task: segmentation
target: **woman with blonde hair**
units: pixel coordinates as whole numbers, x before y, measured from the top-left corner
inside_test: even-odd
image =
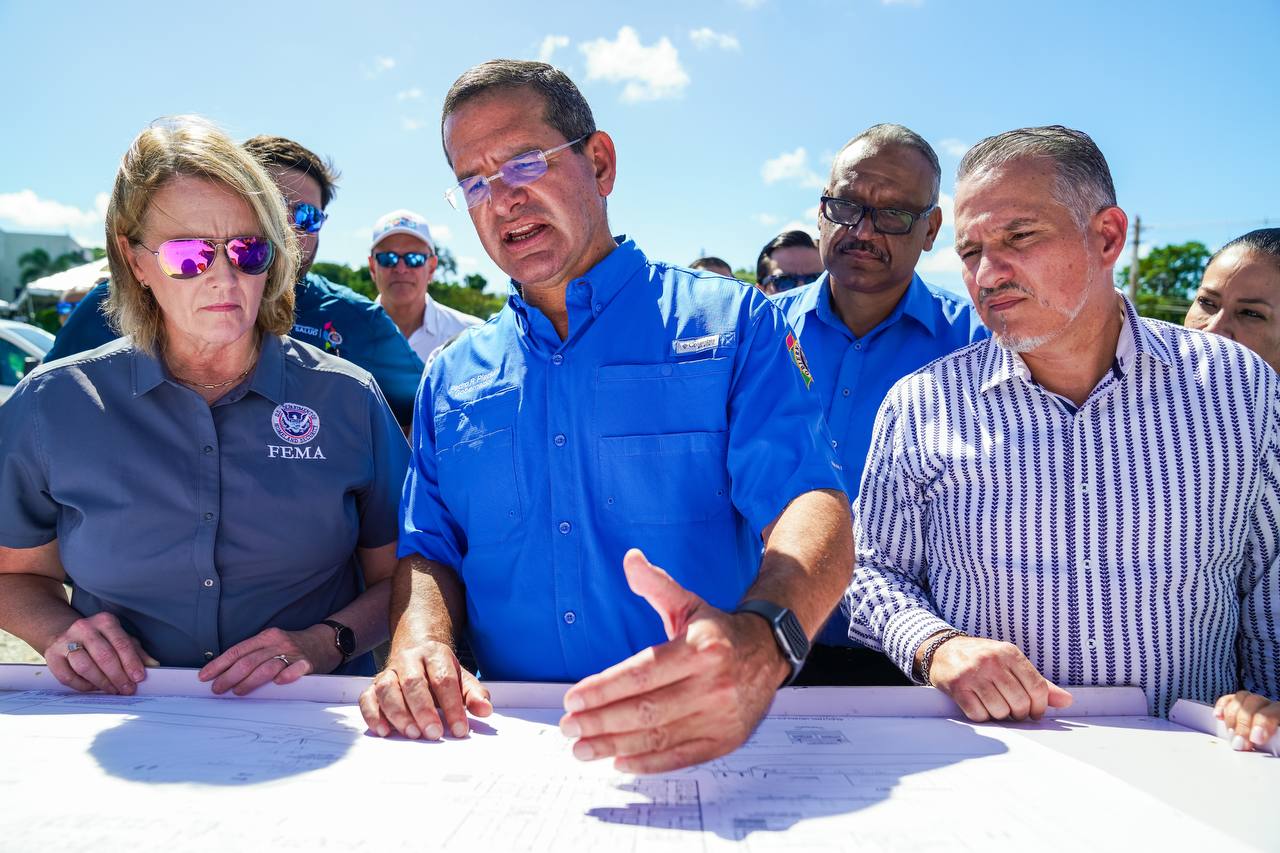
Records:
[[[310,672],[372,672],[370,650],[386,639],[390,577],[395,565],[399,494],[408,460],[407,444],[372,377],[350,363],[284,336],[292,326],[298,247],[279,191],[259,163],[210,123],[195,116],[164,118],[141,132],[123,158],[105,218],[112,287],[106,308],[125,336],[92,351],[49,363],[30,374],[0,411],[0,626],[43,652],[52,674],[74,689],[133,694],[147,663],[198,668],[215,692],[247,693],[266,682],[286,683]],[[68,605],[62,584],[74,588]]]

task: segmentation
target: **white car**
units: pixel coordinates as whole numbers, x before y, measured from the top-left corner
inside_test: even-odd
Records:
[[[37,367],[54,344],[55,336],[42,329],[25,323],[0,319],[0,403],[6,400],[23,377]]]

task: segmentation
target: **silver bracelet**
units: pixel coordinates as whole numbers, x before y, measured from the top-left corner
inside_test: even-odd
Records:
[[[947,642],[957,637],[969,636],[963,631],[951,629],[937,636],[926,649],[921,664],[921,678],[925,686],[933,686],[931,681],[930,674],[933,658],[938,648]]]

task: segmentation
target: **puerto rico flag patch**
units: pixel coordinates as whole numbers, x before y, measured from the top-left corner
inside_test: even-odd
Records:
[[[813,381],[807,362],[799,341],[792,333],[788,333],[786,339],[786,347],[792,359],[804,381],[806,389],[809,389]]]

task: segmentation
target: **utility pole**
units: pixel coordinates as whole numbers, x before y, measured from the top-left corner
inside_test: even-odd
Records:
[[[1138,296],[1139,270],[1139,250],[1141,230],[1141,221],[1140,216],[1135,216],[1133,232],[1132,249],[1132,257],[1129,276],[1129,300],[1136,305]]]

